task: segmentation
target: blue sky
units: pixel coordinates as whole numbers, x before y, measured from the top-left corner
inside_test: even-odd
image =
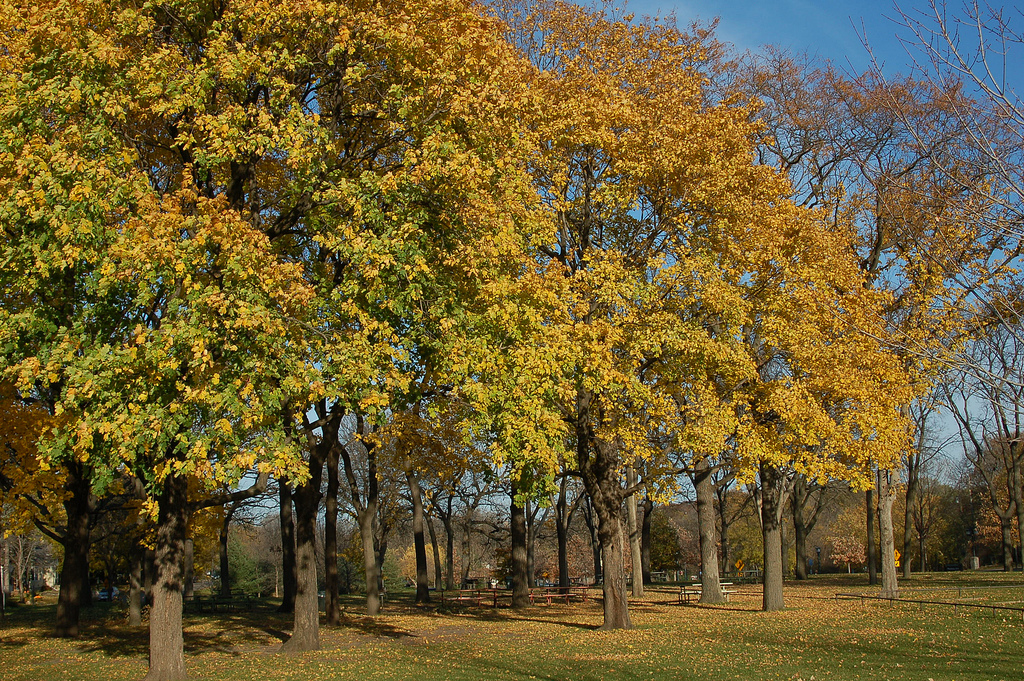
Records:
[[[884,70],[890,74],[909,71],[907,53],[896,37],[900,27],[888,18],[896,15],[892,0],[825,0],[821,2],[810,0],[777,0],[770,2],[734,0],[630,0],[626,6],[628,11],[641,15],[667,14],[675,10],[679,26],[685,26],[696,18],[707,21],[720,16],[717,37],[735,45],[740,51],[755,50],[765,44],[781,45],[795,52],[805,51],[831,60],[839,66],[860,72],[869,68],[869,56],[861,41],[861,34],[865,34],[877,58],[884,63]],[[899,4],[909,13],[915,9],[928,9],[927,0],[906,0]]]

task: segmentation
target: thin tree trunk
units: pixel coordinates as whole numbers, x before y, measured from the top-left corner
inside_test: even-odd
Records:
[[[694,464],[693,481],[696,495],[699,547],[701,559],[701,580],[702,590],[700,602],[707,604],[725,603],[725,595],[722,593],[718,568],[718,555],[715,529],[714,486],[712,479],[712,471],[707,460],[702,458]]]
[[[219,535],[220,590],[220,594],[226,598],[230,596],[231,589],[229,555],[228,551],[230,523],[237,508],[233,503],[226,512],[224,518]]]
[[[559,493],[555,509],[556,538],[559,579],[559,587],[567,593],[570,586],[570,580],[568,562],[568,532],[569,528],[567,490],[567,478],[563,476],[559,484]]]
[[[723,574],[728,575],[733,569],[730,552],[729,535],[730,522],[728,516],[728,494],[729,484],[723,483],[715,486],[715,493],[718,501],[717,508],[719,519],[719,537],[722,571]]]
[[[794,486],[792,496],[792,503],[795,550],[795,567],[794,576],[796,580],[806,580],[808,576],[807,555],[807,530],[805,522],[805,505],[808,497],[807,484],[806,478],[801,474],[797,474],[794,479]]]
[[[410,494],[413,514],[412,523],[416,561],[416,590],[415,603],[428,603],[430,599],[429,593],[427,556],[426,554],[422,492],[415,473],[409,465],[405,471]]]
[[[326,455],[327,485],[325,507],[324,546],[326,608],[326,623],[332,627],[340,624],[340,613],[338,559],[338,535],[337,531],[338,519],[339,469],[339,456],[338,445],[333,443]]]
[[[913,506],[917,498],[920,458],[920,454],[909,453],[907,463],[907,478],[904,515],[903,544],[904,559],[902,569],[904,578],[909,578],[911,574],[911,562],[910,558],[913,539],[912,533],[913,529]],[[922,567],[924,564],[924,556],[922,551]],[[924,566],[920,569],[924,572]]]
[[[628,496],[626,500],[627,514],[627,528],[629,537],[631,560],[632,590],[632,596],[638,599],[644,596],[640,539],[640,531],[637,514],[637,491]],[[634,467],[627,467],[626,473],[627,487],[631,487],[637,484],[637,475]]]
[[[763,593],[763,611],[776,611],[784,608],[782,545],[781,521],[784,502],[784,482],[782,473],[775,467],[762,462],[760,466],[761,478],[761,518],[764,558]]]
[[[649,497],[645,497],[644,501],[641,505],[643,512],[641,526],[641,562],[642,578],[645,585],[652,585],[651,570],[651,524],[652,514],[655,504]]]
[[[528,565],[527,548],[527,534],[526,517],[524,508],[516,503],[515,498],[517,490],[513,482],[512,497],[510,505],[511,515],[511,563],[512,597],[511,606],[516,609],[522,609],[529,605]]]
[[[876,533],[877,517],[877,506],[873,489],[869,489],[865,491],[867,519],[867,558],[869,578],[869,584],[874,585],[878,584],[878,561]]]
[[[527,585],[530,589],[536,586],[536,544],[535,540],[536,528],[535,522],[538,507],[527,501],[525,507],[526,531],[526,567]]]
[[[602,549],[598,528],[593,507],[593,503],[588,493],[586,499],[586,504],[584,514],[584,519],[589,531],[591,548],[593,557],[594,575],[594,585],[599,584],[603,582]]]
[[[891,472],[879,470],[877,476],[878,484],[879,510],[878,514],[880,541],[882,587],[880,596],[884,598],[899,598],[899,593],[895,563],[895,545],[894,530],[892,520],[892,510],[895,499],[895,491],[891,483]]]
[[[452,499],[450,496],[447,501],[447,514],[441,519],[446,533],[446,588],[449,590],[455,590],[455,573],[454,550],[455,538],[453,530],[452,515]]]
[[[163,488],[158,497],[159,506],[156,536],[155,572],[150,619],[150,646],[149,669],[145,681],[178,681],[187,677],[184,658],[182,621],[183,565],[188,511],[187,502],[187,480],[183,477],[169,477],[163,481]]]
[[[432,545],[435,575],[434,582],[434,586],[435,590],[441,590],[443,582],[443,573],[440,555],[439,545],[433,521],[429,513],[425,519]]]
[[[291,485],[288,481],[281,479],[279,483],[279,516],[282,551],[282,579],[283,595],[282,602],[278,609],[279,612],[290,613],[294,611],[296,590],[296,575],[295,532],[293,514],[293,505]]]

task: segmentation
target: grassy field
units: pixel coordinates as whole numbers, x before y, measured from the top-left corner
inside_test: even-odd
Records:
[[[418,679],[743,679],[835,680],[886,679],[979,681],[1024,680],[1024,623],[1019,612],[958,609],[945,606],[834,599],[834,593],[874,593],[863,576],[818,578],[803,584],[787,583],[787,611],[761,613],[759,586],[743,586],[728,605],[712,607],[670,604],[671,591],[658,591],[632,609],[634,631],[597,632],[602,618],[598,603],[536,606],[522,612],[477,606],[449,611],[413,607],[403,594],[390,603],[385,615],[375,618],[360,616],[358,599],[348,600],[342,627],[322,629],[322,651],[294,656],[276,654],[289,626],[289,619],[274,612],[269,601],[248,612],[186,616],[186,651],[192,679]],[[53,605],[22,606],[11,611],[0,627],[0,677],[5,681],[61,678],[112,681],[141,678],[146,671],[147,631],[126,626],[124,609],[116,604],[96,604],[86,612],[84,636],[75,641],[50,639]],[[906,598],[1024,606],[1024,576],[991,573],[925,575],[900,583]]]

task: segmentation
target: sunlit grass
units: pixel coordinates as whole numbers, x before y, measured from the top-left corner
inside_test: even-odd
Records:
[[[787,584],[787,611],[761,613],[759,586],[743,586],[727,606],[705,607],[647,603],[633,606],[633,631],[601,632],[599,603],[539,606],[521,612],[477,606],[445,612],[414,607],[400,596],[380,618],[361,616],[358,599],[347,600],[343,626],[322,629],[323,650],[292,657],[275,653],[291,623],[268,603],[251,612],[186,616],[186,644],[190,676],[195,679],[532,679],[788,679],[849,681],[854,679],[1015,680],[1024,678],[1024,624],[1017,613],[993,616],[992,611],[954,612],[950,606],[896,605],[833,599],[835,592],[874,593],[861,575]],[[23,606],[12,612],[0,630],[0,675],[4,680],[74,678],[110,681],[141,678],[146,672],[147,630],[129,628],[118,605],[98,604],[88,612],[84,634],[77,642],[48,638],[53,606]],[[969,587],[989,586],[985,601],[1006,603],[1024,598],[1022,575],[964,574],[917,577],[900,584],[906,596],[913,598],[969,591]],[[672,599],[672,590],[651,593],[649,601]]]

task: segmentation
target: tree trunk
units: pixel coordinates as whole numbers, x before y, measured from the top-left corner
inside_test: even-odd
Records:
[[[762,462],[760,466],[761,478],[761,512],[764,559],[763,592],[763,611],[775,611],[784,609],[782,545],[781,521],[784,502],[784,475],[775,467]]]
[[[1010,448],[1011,463],[1012,499],[1015,506],[1018,523],[1018,546],[1020,550],[1019,558],[1024,565],[1024,483],[1021,466],[1020,440],[1007,443]]]
[[[707,460],[702,458],[694,464],[693,480],[696,495],[699,547],[701,559],[701,580],[702,590],[700,602],[707,604],[725,603],[725,595],[722,593],[718,568],[718,555],[715,529],[714,486],[712,479],[712,471]]]
[[[801,474],[797,474],[794,479],[794,487],[792,495],[792,502],[795,549],[795,568],[794,575],[796,580],[806,580],[808,576],[807,529],[805,522],[805,505],[808,495],[806,478]]]
[[[631,554],[632,596],[637,599],[643,598],[644,592],[643,585],[640,538],[640,531],[637,514],[637,492],[635,491],[626,498],[627,516],[627,525]],[[637,483],[637,475],[634,467],[628,467],[626,471],[627,487],[631,487]]]
[[[368,615],[375,616],[380,613],[380,581],[378,571],[373,538],[374,534],[373,527],[373,522],[376,511],[376,503],[375,501],[359,514],[359,523],[363,557],[366,594],[366,606]]]
[[[526,530],[526,567],[527,585],[530,589],[536,586],[536,544],[535,540],[536,532],[536,528],[535,521],[538,507],[528,501],[525,506]]]
[[[917,498],[920,455],[911,453],[908,457],[907,466],[907,480],[905,500],[906,504],[904,511],[903,548],[904,560],[902,568],[904,578],[909,578],[911,574],[911,562],[910,558],[913,539],[912,533],[913,527],[913,506]],[[922,566],[924,562],[924,556],[922,551]],[[925,568],[921,567],[922,573]]]
[[[471,522],[472,516],[468,515],[462,529],[461,545],[462,547],[462,573],[460,581],[460,588],[468,588],[471,565],[472,549],[471,542],[471,538],[472,527]],[[472,514],[472,510],[468,510],[467,513]]]
[[[455,539],[453,530],[452,515],[452,499],[450,496],[447,501],[447,514],[441,519],[446,533],[446,588],[449,590],[455,590],[455,576],[454,549]]]
[[[555,507],[555,516],[559,583],[559,587],[567,591],[570,586],[570,580],[568,564],[568,534],[569,526],[567,492],[567,478],[563,476],[560,481],[558,498]]]
[[[159,506],[155,553],[155,576],[150,617],[150,646],[149,669],[145,681],[178,681],[186,678],[182,622],[183,565],[188,511],[187,506],[187,480],[183,477],[169,477],[163,481],[163,488],[158,497]]]
[[[406,476],[411,498],[413,515],[412,524],[416,562],[416,590],[415,603],[428,603],[430,599],[429,593],[427,556],[426,554],[422,492],[415,473],[410,466],[406,470]]]
[[[652,514],[655,504],[649,497],[645,497],[644,501],[641,505],[643,510],[641,526],[641,560],[642,578],[645,585],[652,585],[651,570],[651,522]]]
[[[230,596],[231,589],[229,555],[228,551],[230,523],[237,507],[233,503],[226,512],[219,535],[220,590],[221,595],[226,598]]]
[[[434,580],[434,588],[439,591],[443,588],[443,571],[440,557],[439,544],[432,518],[428,514],[425,518],[431,541],[433,553],[435,577]]]
[[[594,573],[594,585],[603,583],[602,548],[592,502],[588,493],[587,495],[584,516],[585,522],[588,528],[593,559]]]
[[[339,464],[339,456],[338,445],[330,446],[326,456],[327,486],[325,506],[324,545],[326,612],[326,623],[332,627],[340,624],[340,615],[337,530],[338,520]]]
[[[876,525],[877,507],[874,492],[871,488],[865,491],[867,519],[867,559],[869,578],[869,584],[874,585],[878,584],[878,561],[876,533]]]
[[[512,599],[511,606],[516,609],[526,608],[529,604],[528,566],[527,547],[527,532],[526,517],[523,507],[516,503],[515,498],[517,490],[513,482],[510,508],[511,512],[511,565]]]
[[[718,501],[717,508],[719,519],[719,537],[722,571],[723,574],[728,575],[733,569],[731,558],[729,540],[728,541],[729,534],[730,522],[728,516],[728,492],[729,486],[726,482],[715,486],[715,493]]]
[[[604,619],[602,629],[632,629],[625,583],[624,561],[625,539],[621,520],[623,493],[619,480],[619,464],[618,448],[615,443],[605,442],[594,437],[589,426],[584,424],[577,436],[577,456],[583,480],[597,516],[598,534],[602,548]]]
[[[601,628],[607,630],[633,628],[629,612],[625,581],[624,560],[625,538],[619,514],[610,513],[603,517],[599,511],[599,530],[602,548],[602,562],[604,571],[603,594],[603,606],[604,621]]]
[[[91,484],[81,463],[76,461],[68,464],[66,469],[67,475],[64,487],[67,497],[63,503],[67,519],[66,533],[63,538],[64,556],[61,572],[61,582],[58,596],[55,631],[56,637],[77,637],[79,633],[80,607],[88,602],[89,584],[90,515],[95,502],[91,490]]]
[[[283,593],[282,602],[278,609],[279,612],[290,613],[294,611],[296,590],[296,572],[295,533],[293,515],[292,489],[289,482],[282,479],[279,483],[279,515],[282,551],[282,579]]]
[[[141,626],[142,622],[143,592],[143,572],[144,552],[137,546],[130,558],[130,570],[129,609],[129,626]]]
[[[1003,551],[1003,571],[1008,572],[1012,572],[1014,563],[1013,556],[1013,547],[1012,518],[1009,514],[1004,517],[1000,517],[1001,532]]]
[[[317,563],[315,550],[316,538],[316,524],[321,494],[320,488],[327,450],[330,446],[326,433],[321,444],[314,447],[309,456],[309,478],[295,489],[293,495],[295,507],[295,597],[292,635],[281,648],[281,652],[290,653],[320,649]]]
[[[895,560],[895,545],[894,530],[892,520],[892,510],[895,499],[895,490],[891,483],[891,472],[879,470],[877,474],[878,486],[879,508],[878,516],[880,541],[882,587],[880,596],[884,598],[899,598]]]

